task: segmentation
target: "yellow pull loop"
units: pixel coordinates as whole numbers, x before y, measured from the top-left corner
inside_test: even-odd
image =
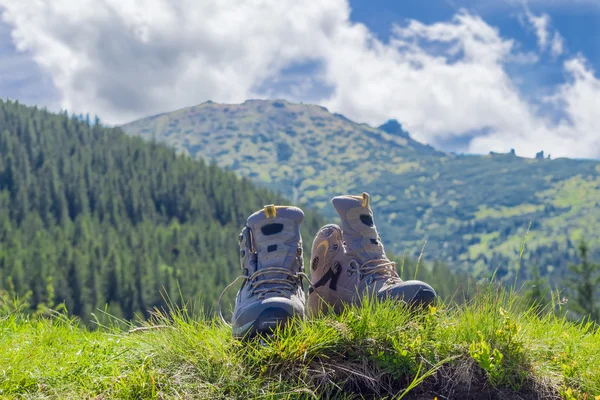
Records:
[[[362,194],[362,207],[369,207],[370,205],[370,197],[368,193],[364,192]]]
[[[275,218],[276,216],[276,207],[272,204],[270,205],[265,205],[264,207],[264,211],[267,218]]]

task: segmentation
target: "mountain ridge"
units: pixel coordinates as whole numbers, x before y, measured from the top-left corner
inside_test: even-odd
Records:
[[[336,194],[367,191],[372,194],[377,223],[385,243],[395,252],[418,256],[427,241],[425,258],[440,259],[470,272],[490,272],[499,267],[500,277],[515,273],[521,242],[532,222],[526,260],[539,265],[549,274],[563,271],[568,263],[576,260],[574,241],[583,236],[591,237],[592,247],[599,243],[600,208],[594,206],[593,198],[600,198],[600,162],[594,160],[552,159],[532,159],[518,156],[515,152],[480,155],[463,155],[444,152],[414,140],[397,121],[389,120],[378,128],[354,122],[321,106],[290,103],[283,100],[248,100],[240,104],[224,104],[209,102],[122,125],[127,133],[164,142],[191,156],[213,159],[221,166],[232,170],[298,201],[316,206],[328,217],[336,217],[328,201]]]

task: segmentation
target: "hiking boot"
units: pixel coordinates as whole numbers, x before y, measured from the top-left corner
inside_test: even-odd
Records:
[[[295,315],[304,318],[305,304],[305,295],[302,288],[301,275],[303,271],[302,242],[300,228],[304,215],[300,208],[269,205],[249,217],[240,235],[240,261],[243,272],[243,284],[237,295],[232,321],[233,336],[237,338],[251,337],[257,334],[270,332],[278,325],[283,324]]]
[[[331,308],[337,313],[341,312],[344,306],[358,303],[366,296],[373,296],[379,299],[392,298],[412,304],[428,305],[436,299],[436,293],[430,285],[417,280],[403,281],[398,275],[395,269],[395,263],[388,259],[374,222],[369,195],[363,192],[362,196],[340,196],[332,198],[332,203],[342,221],[342,228],[334,224],[325,225],[318,232],[313,243],[311,258],[311,279],[313,284],[308,297],[308,311],[312,316],[324,312]]]

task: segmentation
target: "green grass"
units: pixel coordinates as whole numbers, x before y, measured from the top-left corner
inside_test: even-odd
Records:
[[[130,399],[153,398],[402,398],[407,399],[466,398],[469,389],[471,398],[543,398],[594,399],[600,392],[600,333],[590,324],[574,324],[552,312],[539,316],[531,309],[523,309],[520,298],[502,289],[490,288],[479,292],[472,302],[462,306],[442,305],[415,313],[394,303],[366,304],[359,308],[349,308],[340,316],[327,315],[313,320],[296,321],[267,339],[243,342],[232,339],[229,327],[187,309],[178,309],[170,313],[156,312],[152,321],[135,327],[115,320],[111,327],[104,326],[92,331],[79,327],[76,322],[59,314],[49,317],[29,317],[14,311],[0,317],[0,398]]]

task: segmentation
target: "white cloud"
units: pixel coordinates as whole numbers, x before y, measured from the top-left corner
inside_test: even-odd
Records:
[[[564,50],[564,41],[562,37],[558,32],[554,32],[551,45],[551,51],[552,55],[556,57],[557,56],[562,54]]]
[[[55,105],[53,95],[54,94],[52,82],[40,73],[38,65],[26,54],[16,53],[10,37],[10,31],[8,27],[0,22],[0,98],[18,99],[21,103],[28,103],[37,104],[41,101],[50,108]]]
[[[527,19],[534,29],[538,40],[538,44],[541,50],[545,50],[550,46],[551,54],[556,57],[562,54],[564,49],[564,41],[561,35],[557,31],[551,32],[550,24],[551,20],[549,14],[543,13],[538,16],[534,14],[526,6],[525,11]]]
[[[566,62],[564,67],[570,81],[558,89],[552,107],[566,117],[557,123],[555,115],[545,115],[536,104],[530,103],[523,97],[506,70],[506,64],[514,54],[514,42],[501,37],[499,33],[480,18],[466,13],[456,15],[453,21],[428,25],[413,21],[405,27],[397,28],[389,46],[370,40],[368,34],[356,35],[354,41],[337,39],[337,43],[346,43],[329,56],[329,83],[335,82],[336,92],[327,104],[331,109],[338,110],[351,117],[374,124],[390,116],[398,116],[405,127],[418,139],[430,143],[479,131],[487,132],[471,141],[469,150],[474,152],[505,151],[515,148],[520,155],[534,156],[541,149],[555,156],[600,157],[600,114],[591,110],[600,110],[600,82],[581,57]],[[352,70],[347,65],[360,65]]]
[[[400,116],[402,123],[420,139],[430,142],[438,137],[476,130],[489,126],[506,129],[510,120],[523,120],[528,106],[519,97],[508,76],[502,67],[502,61],[511,54],[512,42],[502,40],[496,31],[479,18],[460,13],[453,22],[427,25],[414,21],[404,28],[396,28],[390,47],[375,42],[371,47],[366,35],[361,40],[337,40],[345,45],[329,56],[329,80],[336,85],[335,95],[328,103],[331,108],[341,110],[359,120],[374,123],[390,115]],[[434,51],[427,51],[428,45],[437,45]],[[361,68],[348,68],[348,65],[357,65]],[[440,45],[447,50],[439,52]],[[450,60],[458,56],[457,62]]]
[[[548,32],[550,20],[549,14],[543,14],[539,16],[536,16],[530,12],[527,12],[528,19],[535,29],[538,40],[539,45],[541,49],[546,49],[548,42],[549,32]]]
[[[110,122],[121,122],[150,113],[155,113],[211,99],[215,101],[244,101],[254,87],[277,75],[281,69],[292,63],[302,62],[324,52],[320,47],[334,28],[342,23],[349,8],[344,0],[330,0],[326,2],[263,0],[179,0],[36,0],[35,5],[21,0],[0,0],[4,20],[14,27],[13,37],[18,49],[29,51],[38,64],[51,75],[62,97],[62,106],[70,110],[94,111]]]
[[[35,7],[20,0],[0,0],[5,9],[3,17],[13,28],[14,41],[18,47],[31,53],[38,64],[52,77],[62,99],[62,106],[72,111],[97,113],[107,121],[117,123],[210,100],[221,102],[242,102],[248,98],[263,97],[270,83],[280,81],[282,71],[294,65],[316,62],[321,68],[307,79],[296,76],[287,96],[292,100],[306,100],[305,93],[329,93],[318,102],[357,121],[379,124],[390,118],[398,118],[416,139],[430,143],[475,132],[486,132],[471,141],[469,151],[481,152],[517,150],[518,154],[532,156],[541,149],[555,156],[600,157],[599,128],[600,82],[582,56],[568,60],[563,64],[568,82],[557,88],[550,103],[540,105],[541,99],[533,103],[521,94],[517,83],[507,72],[507,64],[537,62],[536,54],[518,52],[516,43],[504,37],[481,18],[465,12],[458,13],[452,20],[428,25],[415,21],[396,27],[388,43],[375,38],[365,26],[349,21],[350,9],[346,0],[311,1],[257,0],[146,0],[37,0]],[[557,32],[550,36],[547,22],[536,22],[545,27],[546,36],[538,36],[539,42],[555,54],[563,53],[563,40]],[[543,113],[549,106],[564,118],[560,119]],[[315,86],[325,86],[332,91],[315,90]]]
[[[489,137],[476,138],[470,145],[475,152],[494,147],[507,149],[505,143],[513,143],[515,148],[526,149],[531,153],[536,149],[543,149],[555,156],[566,156],[586,158],[600,158],[600,116],[598,112],[600,108],[600,80],[594,76],[594,71],[586,65],[586,60],[579,56],[564,63],[565,70],[569,77],[569,81],[561,86],[550,100],[565,114],[565,118],[554,124],[547,119],[533,117],[524,122],[524,132],[517,136],[510,132],[499,132]]]

